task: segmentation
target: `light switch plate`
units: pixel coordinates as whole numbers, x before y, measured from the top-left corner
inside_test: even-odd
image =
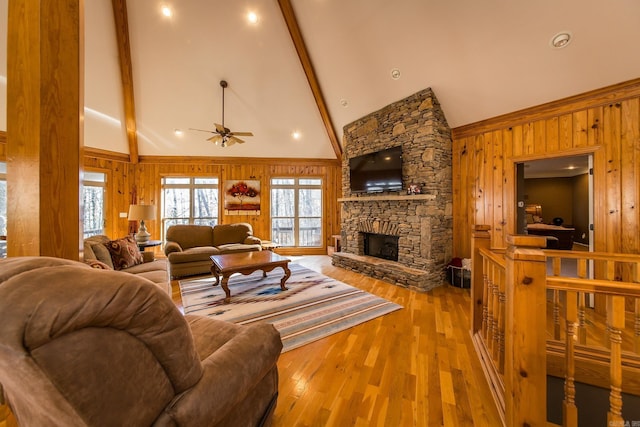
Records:
[[[119,215],[120,218],[127,218],[127,213],[125,212],[120,212]]]

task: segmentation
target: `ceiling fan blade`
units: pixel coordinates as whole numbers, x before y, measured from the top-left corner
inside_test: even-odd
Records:
[[[226,132],[224,126],[221,125],[217,123],[215,123],[215,127],[217,132],[221,134],[225,134]]]
[[[222,136],[218,135],[215,135],[207,139],[207,141],[210,141],[217,144],[219,142],[222,140]]]
[[[253,136],[252,132],[230,132],[229,135],[236,136]]]
[[[189,130],[199,131],[204,132],[212,133],[216,133],[215,131],[199,129],[193,128],[189,128]]]
[[[229,145],[236,142],[241,144],[245,142],[245,141],[241,139],[234,136],[230,136],[228,145]]]

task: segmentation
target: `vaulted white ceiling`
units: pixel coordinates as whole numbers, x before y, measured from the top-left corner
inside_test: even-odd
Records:
[[[339,142],[343,127],[348,123],[429,86],[437,95],[451,128],[639,77],[640,2],[636,0],[614,0],[607,2],[592,0],[448,0],[290,0]],[[316,158],[336,158],[335,153],[277,0],[128,0],[127,5],[139,155]],[[124,125],[124,107],[111,0],[85,0],[85,106],[85,146],[125,153],[129,151]],[[220,79],[230,83],[225,93],[225,125],[234,131],[253,131],[245,144],[222,148],[205,141],[209,135],[188,128],[211,129],[222,120]],[[6,130],[6,50],[7,0],[0,0],[0,109],[0,130]],[[574,36],[570,44],[562,49],[550,48],[552,35],[567,30]],[[250,10],[258,14],[258,24],[250,24],[245,17]],[[174,11],[169,19],[160,11],[165,4]],[[401,78],[392,80],[391,69],[399,69]],[[291,138],[294,131],[301,132],[299,141]],[[175,128],[184,131],[182,136],[175,135]]]

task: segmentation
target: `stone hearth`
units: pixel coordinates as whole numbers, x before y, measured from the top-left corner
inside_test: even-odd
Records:
[[[419,290],[429,290],[444,283],[446,265],[451,258],[452,250],[452,221],[451,133],[438,102],[430,88],[426,89],[388,106],[344,127],[344,149],[342,175],[341,243],[342,252],[333,253],[332,264],[393,283]],[[422,189],[421,194],[409,195],[404,192],[390,192],[370,194],[351,194],[349,186],[349,158],[399,145],[402,145],[403,171],[403,185],[405,189],[411,184],[416,184]],[[396,236],[398,240],[398,262],[364,255],[364,233],[369,233]]]

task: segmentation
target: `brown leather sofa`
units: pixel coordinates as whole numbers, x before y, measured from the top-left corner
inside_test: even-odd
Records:
[[[205,225],[174,225],[169,227],[166,234],[164,250],[168,260],[171,279],[188,276],[209,273],[212,263],[210,259],[211,255],[262,250],[261,241],[258,237],[253,236],[253,230],[250,223],[235,223],[233,224],[219,224],[212,227]]]
[[[109,243],[115,241],[104,235],[98,235],[89,237],[84,240],[84,249],[83,258],[85,262],[95,267],[99,267],[105,269],[119,270],[125,272],[138,275],[147,279],[153,282],[170,295],[172,294],[171,285],[167,269],[167,263],[166,259],[160,259],[156,260],[153,252],[141,252],[142,257],[140,262],[125,268],[119,268],[115,266],[108,248]],[[135,250],[139,251],[136,244]],[[116,242],[123,239],[115,239]],[[93,263],[93,261],[99,261],[99,263]]]
[[[277,362],[282,348],[281,336],[271,324],[241,326],[205,317],[181,314],[167,294],[145,279],[116,271],[95,270],[80,262],[44,257],[15,257],[0,260],[0,383],[4,388],[4,397],[21,427],[38,426],[93,426],[97,425],[164,426],[249,426],[268,425],[276,404],[278,384]]]

